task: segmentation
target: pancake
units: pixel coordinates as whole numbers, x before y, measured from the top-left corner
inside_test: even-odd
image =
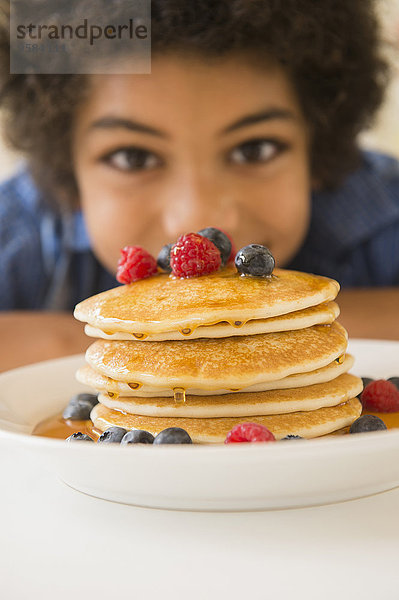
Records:
[[[133,334],[143,335],[196,328],[226,321],[232,325],[254,319],[265,319],[297,311],[329,301],[334,300],[339,290],[339,285],[336,281],[323,277],[294,271],[275,269],[271,277],[244,277],[239,275],[232,265],[210,274],[199,277],[180,279],[167,274],[160,274],[109,290],[88,298],[77,305],[74,312],[75,318],[107,333],[126,332]]]
[[[308,328],[294,331],[214,339],[203,339],[180,341],[150,342],[143,344],[139,342],[97,340],[86,351],[86,360],[94,369],[107,377],[133,385],[140,384],[152,385],[156,388],[194,388],[210,390],[219,389],[241,389],[261,382],[278,380],[293,374],[313,371],[327,365],[345,353],[347,345],[347,333],[342,326],[335,322],[330,325],[318,325]]]
[[[194,443],[223,443],[227,434],[235,425],[245,422],[242,417],[230,418],[172,418],[150,417],[122,413],[108,408],[100,403],[93,408],[91,418],[95,427],[102,431],[112,426],[118,426],[127,429],[143,429],[155,435],[164,429],[170,427],[181,427],[188,432]],[[351,425],[354,420],[360,416],[362,407],[360,402],[356,397],[346,402],[335,406],[322,408],[312,411],[262,416],[251,416],[250,421],[266,426],[278,440],[288,435],[297,435],[307,438],[312,438],[328,434]]]
[[[301,329],[318,324],[330,324],[339,316],[339,306],[334,302],[328,302],[291,313],[267,319],[254,319],[242,324],[239,328],[226,322],[222,322],[206,326],[199,326],[193,330],[189,329],[184,333],[180,330],[150,334],[142,339],[142,341],[161,341],[206,338],[219,338],[240,335],[253,335],[257,334]],[[101,330],[90,325],[85,325],[85,333],[91,337],[113,340],[137,340],[134,334],[123,332],[108,334]]]
[[[177,404],[173,399],[157,398],[123,398],[112,399],[106,394],[99,394],[99,402],[111,409],[118,410],[131,414],[158,417],[179,417],[202,418],[225,417],[246,417],[256,415],[280,414],[299,411],[312,411],[323,407],[338,405],[360,394],[363,388],[362,379],[350,374],[344,374],[329,382],[299,388],[261,392],[241,393],[233,393],[215,396],[186,396],[186,402]]]
[[[235,392],[252,392],[293,388],[312,385],[329,381],[350,370],[354,363],[354,359],[350,354],[346,354],[341,361],[335,360],[326,366],[311,372],[305,373],[294,374],[284,378],[270,382],[265,382],[244,388]],[[99,392],[109,392],[114,396],[133,397],[173,397],[174,395],[172,388],[154,388],[150,386],[144,385],[138,389],[133,389],[126,383],[115,380],[101,374],[88,365],[85,365],[77,371],[76,376],[78,381],[93,388]],[[214,390],[201,390],[193,388],[189,388],[185,391],[190,395],[215,395],[231,393],[231,390],[224,389]]]

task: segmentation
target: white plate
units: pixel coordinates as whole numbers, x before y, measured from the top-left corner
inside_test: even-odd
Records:
[[[83,356],[74,356],[16,369],[0,375],[0,442],[21,444],[39,460],[47,463],[65,483],[78,490],[97,497],[130,504],[162,508],[194,510],[249,510],[307,506],[351,499],[399,487],[399,430],[287,443],[201,446],[101,445],[82,443],[69,444],[63,441],[28,435],[39,421],[61,411],[73,394],[86,388],[75,381],[74,372],[84,361]],[[354,373],[365,376],[384,377],[399,375],[399,342],[352,340],[349,348],[356,358]]]

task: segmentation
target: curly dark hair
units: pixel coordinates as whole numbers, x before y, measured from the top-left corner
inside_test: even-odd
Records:
[[[282,66],[294,87],[311,133],[310,160],[312,175],[324,187],[336,186],[359,162],[359,152],[356,141],[358,133],[370,125],[373,116],[382,101],[389,71],[386,61],[381,57],[378,21],[373,0],[152,0],[151,41],[153,56],[160,52],[190,52],[205,57],[218,57],[234,52],[252,55],[267,67],[271,60]],[[0,1],[0,105],[5,116],[4,126],[6,138],[14,149],[24,152],[38,185],[69,204],[79,197],[72,164],[70,138],[76,107],[84,100],[86,75],[13,75],[9,73],[9,51],[8,2]],[[117,16],[119,0],[100,0],[87,3],[87,14],[112,12],[112,17]]]

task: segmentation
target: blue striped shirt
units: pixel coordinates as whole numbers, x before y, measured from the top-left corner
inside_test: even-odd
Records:
[[[116,285],[115,277],[102,266],[92,252],[83,217],[81,212],[57,214],[40,194],[25,168],[0,186],[0,310],[24,309],[71,310],[78,301]],[[304,244],[288,267],[333,277],[344,286],[399,286],[399,162],[392,158],[374,153],[364,153],[362,166],[348,178],[340,188],[331,192],[325,191],[313,194],[310,226]]]

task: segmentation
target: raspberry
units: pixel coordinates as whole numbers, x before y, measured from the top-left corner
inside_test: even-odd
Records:
[[[259,424],[249,422],[237,425],[228,433],[225,440],[225,444],[241,442],[268,442],[275,441],[274,435],[265,427]]]
[[[194,277],[207,274],[217,270],[221,264],[221,256],[217,247],[208,239],[196,233],[189,233],[181,236],[171,250],[170,257],[170,263],[172,270],[172,274],[178,277]]]
[[[395,412],[399,411],[399,391],[392,382],[381,379],[372,381],[366,386],[360,397],[363,407],[368,410],[376,412]]]
[[[116,277],[117,281],[123,284],[128,284],[137,280],[146,278],[157,273],[157,266],[155,258],[150,255],[146,250],[139,246],[127,246],[121,250],[121,256],[118,262],[118,265]]]

